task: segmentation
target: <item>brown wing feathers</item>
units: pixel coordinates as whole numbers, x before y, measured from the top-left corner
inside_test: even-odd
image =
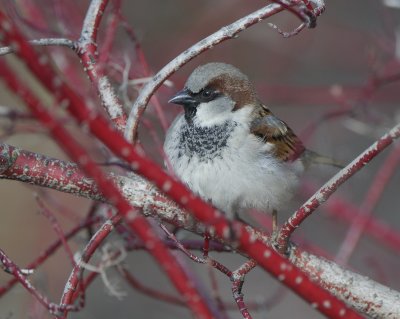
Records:
[[[260,103],[259,107],[256,108],[254,112],[254,119],[251,123],[250,128],[251,133],[261,138],[265,142],[271,143],[275,145],[274,155],[283,161],[294,161],[304,152],[305,148],[300,140],[287,125],[287,124],[272,114],[272,112],[264,105]]]

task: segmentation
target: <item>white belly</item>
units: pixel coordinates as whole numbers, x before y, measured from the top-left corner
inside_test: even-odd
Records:
[[[247,133],[246,128],[237,126],[232,133],[221,153],[214,158],[205,160],[197,155],[178,154],[177,149],[180,141],[176,133],[180,130],[174,130],[168,134],[164,148],[176,174],[191,190],[224,212],[232,219],[236,213],[253,208],[262,211],[269,212],[282,209],[290,200],[296,188],[298,180],[298,175],[302,170],[302,165],[299,161],[292,163],[283,163],[276,160],[268,154],[268,148],[273,147],[263,143],[254,136]],[[182,123],[178,119],[174,124],[177,129]]]

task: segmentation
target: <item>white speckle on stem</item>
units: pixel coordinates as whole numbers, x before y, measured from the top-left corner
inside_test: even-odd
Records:
[[[265,257],[263,258],[269,258],[271,255],[272,254],[270,249],[266,249],[264,252],[263,256]]]
[[[130,148],[128,147],[123,147],[123,149],[121,151],[122,155],[125,156],[129,156],[131,152]]]
[[[162,190],[166,192],[170,191],[172,186],[172,185],[171,181],[168,180],[164,182],[162,186]]]
[[[229,239],[230,235],[230,231],[229,227],[225,226],[223,229],[223,238],[225,239]]]
[[[131,161],[131,165],[130,163],[132,169],[134,170],[138,170],[140,166],[139,162],[135,161],[133,161],[132,163]]]
[[[126,220],[128,221],[132,221],[136,219],[137,217],[137,212],[134,210],[130,210],[126,215]]]
[[[257,237],[256,233],[253,233],[253,231],[250,235],[249,241],[250,243],[254,243],[257,239]]]

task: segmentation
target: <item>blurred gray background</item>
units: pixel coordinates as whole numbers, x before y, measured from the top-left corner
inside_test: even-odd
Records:
[[[179,111],[178,107],[165,103],[170,95],[182,86],[187,76],[199,64],[211,61],[221,61],[234,64],[246,73],[256,85],[262,101],[304,138],[307,147],[348,163],[399,119],[399,81],[384,86],[367,99],[365,89],[374,74],[399,73],[400,9],[390,8],[376,0],[337,0],[326,2],[327,10],[318,20],[317,28],[303,31],[297,36],[285,39],[266,24],[271,22],[288,32],[300,23],[291,13],[281,13],[241,33],[237,39],[226,41],[196,58],[171,77],[175,87],[161,90],[159,97],[170,122]],[[248,0],[207,0],[201,1],[151,0],[147,1],[124,1],[123,12],[139,38],[152,72],[156,72],[174,57],[207,35],[264,5],[264,1]],[[38,212],[32,193],[42,190],[15,182],[0,180],[0,199],[3,211],[0,226],[0,247],[22,267],[34,258],[57,237],[48,222]],[[121,300],[110,296],[100,279],[87,290],[87,306],[78,314],[71,313],[69,318],[191,318],[190,312],[185,309],[146,297],[121,283],[121,288],[127,295]],[[256,269],[246,277],[244,292],[246,301],[259,301],[280,296],[263,310],[251,312],[255,318],[323,318],[301,299],[280,287],[279,283],[263,271]],[[395,289],[400,289],[398,272],[400,261],[399,254],[368,236],[364,236],[347,266]],[[298,231],[298,240],[310,242],[334,257],[346,233],[348,225],[328,216],[322,207]],[[70,265],[64,252],[60,252],[36,272],[32,281],[57,303],[70,270]],[[18,286],[0,300],[0,319],[13,318],[51,318],[22,288]],[[133,273],[145,284],[164,291],[176,293],[146,252],[132,252],[126,262]],[[397,170],[374,212],[375,216],[400,232],[399,199],[400,174]],[[338,194],[358,206],[369,187],[372,179],[388,152],[386,151],[340,189]],[[2,139],[7,143],[59,158],[66,158],[60,149],[45,135],[23,133]],[[54,201],[53,206],[81,217],[85,214],[90,201],[51,191],[46,191]],[[313,135],[307,136],[307,128],[327,112],[335,110],[342,104],[353,106],[351,115],[320,122]],[[313,179],[319,186],[335,173],[335,169],[320,167],[307,172],[305,179]],[[233,305],[228,279],[217,273],[219,290],[223,300]],[[235,254],[211,254],[232,269],[245,260]],[[210,286],[208,268],[185,260],[199,275],[207,290]],[[13,98],[0,86],[1,104],[21,107],[21,102]],[[307,198],[299,194],[291,209],[279,215],[281,222]],[[59,218],[66,230],[73,224],[73,220],[60,215]],[[80,3],[76,12],[77,16],[84,16],[85,6]],[[11,276],[0,272],[0,284],[5,283]],[[242,318],[234,307],[230,314],[232,318]],[[76,250],[82,242],[79,238],[71,245]],[[117,279],[116,275],[110,270],[110,277]]]

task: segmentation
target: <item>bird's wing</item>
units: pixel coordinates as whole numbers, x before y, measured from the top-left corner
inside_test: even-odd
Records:
[[[266,106],[260,103],[253,113],[253,119],[250,125],[250,132],[261,139],[266,143],[270,143],[274,145],[274,155],[283,161],[293,161],[300,157],[306,149],[300,140],[288,126],[285,122],[276,117]]]

